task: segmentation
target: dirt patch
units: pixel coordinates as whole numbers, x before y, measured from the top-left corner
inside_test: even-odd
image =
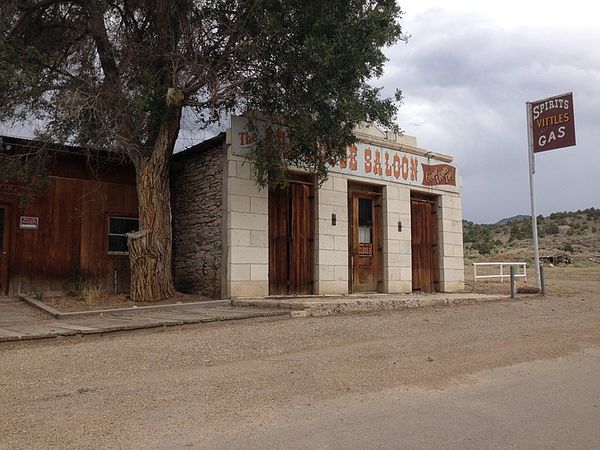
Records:
[[[600,266],[555,268],[547,272],[549,297],[523,296],[519,300],[450,307],[418,308],[396,312],[265,322],[215,323],[202,326],[148,333],[132,333],[99,338],[42,342],[0,348],[3,372],[0,381],[0,402],[10,414],[0,415],[3,448],[51,448],[180,448],[177,439],[199,433],[210,436],[251,422],[253,429],[269,425],[275,412],[349,394],[362,394],[412,386],[431,390],[474,381],[483,370],[580,353],[583,349],[600,347]],[[476,283],[480,286],[508,288],[508,283]]]
[[[587,264],[582,266],[578,265],[563,265],[544,268],[546,295],[560,297],[597,294],[600,290],[600,264]],[[510,295],[510,283],[507,278],[503,281],[495,280],[482,280],[474,281],[472,265],[465,265],[465,292],[470,293]],[[527,280],[517,279],[517,288],[535,288],[536,283],[535,272],[528,266]]]
[[[192,294],[177,293],[174,297],[157,302],[133,302],[126,294],[111,295],[98,299],[86,301],[80,298],[73,296],[45,297],[41,299],[44,303],[62,312],[83,311],[122,308],[176,304],[214,300],[210,298]]]

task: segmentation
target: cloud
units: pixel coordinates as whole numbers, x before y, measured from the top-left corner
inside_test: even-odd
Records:
[[[590,49],[600,39],[600,29],[573,23],[559,27],[541,24],[530,27],[519,24],[508,27],[485,15],[434,8],[404,18],[404,28],[412,37],[407,44],[400,44],[388,50],[389,61],[383,78],[378,81],[388,96],[397,88],[401,88],[406,98],[399,115],[400,126],[409,134],[417,136],[420,146],[454,156],[464,180],[463,199],[465,218],[481,222],[494,222],[503,217],[529,212],[529,194],[525,103],[569,91],[574,91],[575,117],[578,147],[537,154],[536,182],[538,213],[600,206],[600,181],[596,174],[600,169],[600,131],[596,124],[600,111],[600,53]]]

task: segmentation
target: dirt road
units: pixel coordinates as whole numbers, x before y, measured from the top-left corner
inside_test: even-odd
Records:
[[[440,392],[476,384],[485,370],[527,362],[577,355],[600,348],[600,279],[579,295],[571,292],[563,296],[494,303],[401,311],[370,315],[211,325],[162,332],[125,334],[108,338],[85,338],[44,343],[18,344],[0,347],[1,448],[168,448],[213,447],[227,431],[273,428],[285,410],[301,407],[305,413],[322,411],[323,403],[350,396],[399,395],[408,388]]]

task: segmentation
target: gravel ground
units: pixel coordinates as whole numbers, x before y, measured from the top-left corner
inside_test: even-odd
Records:
[[[562,356],[600,347],[600,277],[587,278],[579,296],[570,291],[547,298],[523,298],[518,301],[388,312],[379,314],[209,325],[159,332],[141,332],[101,338],[83,338],[0,346],[0,403],[2,407],[0,448],[149,448],[173,440],[181,443],[181,436],[200,429],[207,439],[239,423],[269,426],[275,408],[310,404],[315,401],[408,386],[432,389],[473,382],[475,374],[482,370]],[[559,287],[561,277],[551,279]]]

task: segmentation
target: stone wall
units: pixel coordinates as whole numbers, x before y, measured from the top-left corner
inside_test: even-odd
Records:
[[[215,298],[221,298],[223,243],[223,196],[224,138],[214,139],[175,155],[171,177],[173,222],[174,278],[176,289],[183,292],[194,293]]]

